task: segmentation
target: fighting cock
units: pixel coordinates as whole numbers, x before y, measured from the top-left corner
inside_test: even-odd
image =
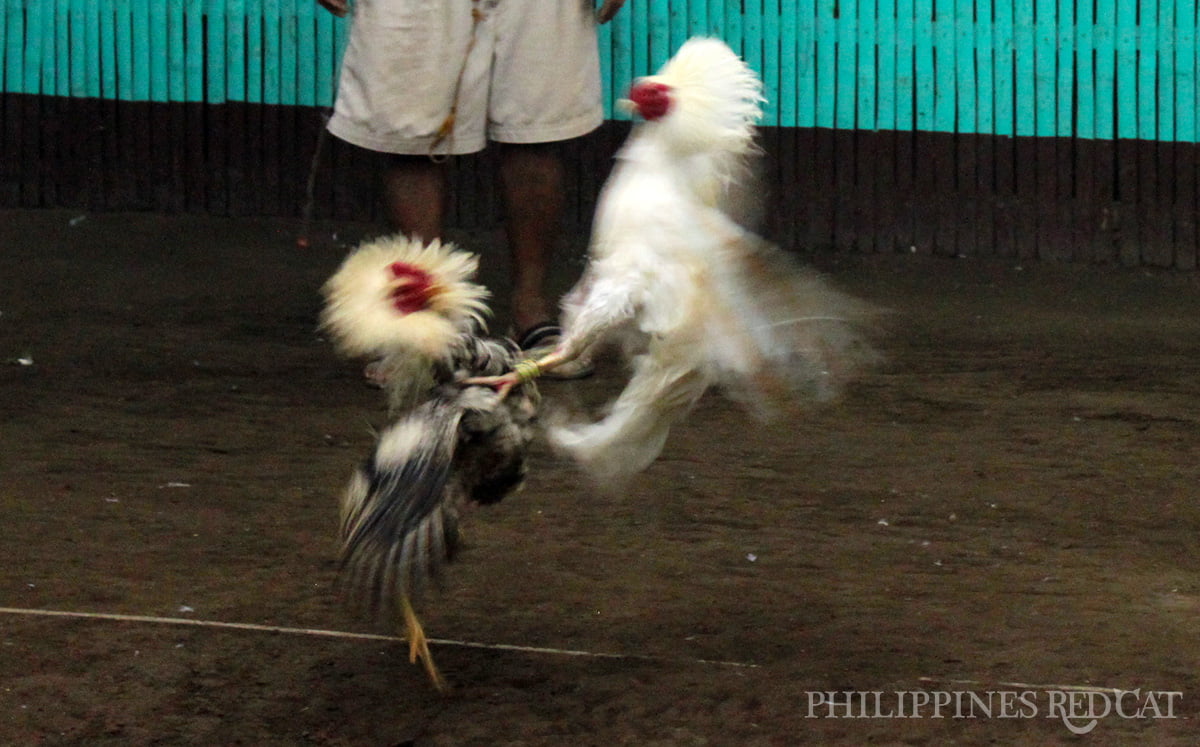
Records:
[[[865,338],[876,312],[868,305],[835,290],[815,274],[796,266],[789,256],[741,226],[734,217],[755,199],[748,186],[756,123],[761,114],[762,86],[754,72],[723,42],[707,37],[688,40],[656,75],[637,80],[625,104],[644,119],[631,133],[601,194],[594,221],[587,270],[563,303],[564,334],[557,349],[540,359],[520,362],[509,374],[475,380],[495,386],[499,393],[584,354],[603,341],[622,341],[631,359],[632,377],[601,420],[549,428],[550,440],[603,482],[642,470],[660,454],[671,426],[689,413],[704,392],[714,385],[764,415],[832,398],[846,381],[877,356]]]
[[[389,395],[392,421],[378,436],[373,453],[353,474],[341,501],[341,587],[382,619],[403,618],[412,662],[421,659],[433,683],[441,690],[445,684],[431,658],[425,633],[413,609],[413,600],[453,557],[458,541],[458,511],[465,502],[495,503],[520,486],[525,476],[525,452],[531,439],[538,398],[536,388],[524,385],[505,398],[489,387],[463,384],[464,378],[497,375],[511,368],[520,353],[513,342],[485,337],[486,289],[469,281],[477,268],[477,258],[440,242],[425,244],[399,236],[366,243],[353,252],[325,285],[326,304],[321,323],[343,354],[380,359],[374,366]]]

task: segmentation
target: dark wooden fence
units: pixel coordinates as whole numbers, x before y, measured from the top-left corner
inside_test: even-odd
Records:
[[[775,238],[794,249],[1032,258],[1195,269],[1197,262],[1197,147],[1194,143],[941,133],[769,127],[762,130],[770,190],[769,230]],[[327,109],[249,104],[155,103],[5,93],[0,101],[0,206],[205,212],[220,215],[258,215],[379,220],[373,158],[322,133]],[[588,224],[596,194],[630,125],[611,121],[599,131],[565,148],[572,175],[569,220],[580,229]],[[464,227],[490,226],[500,219],[491,154],[487,152],[457,161],[451,222]]]

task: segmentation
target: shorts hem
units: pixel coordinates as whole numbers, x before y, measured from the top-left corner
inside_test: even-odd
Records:
[[[515,127],[491,126],[488,132],[489,139],[496,142],[512,144],[531,144],[564,141],[583,136],[597,129],[603,122],[603,114],[595,113],[559,124],[538,127],[534,126],[519,126]]]
[[[336,137],[353,145],[379,152],[401,155],[466,155],[484,150],[486,141],[481,133],[468,135],[456,134],[446,138],[435,149],[436,135],[416,138],[390,137],[379,135],[335,114],[327,123],[327,130]]]

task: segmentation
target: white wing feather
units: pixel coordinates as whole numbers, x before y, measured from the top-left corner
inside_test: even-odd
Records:
[[[678,105],[671,115],[638,126],[618,156],[618,162],[601,195],[595,218],[588,270],[564,303],[565,350],[575,353],[615,334],[618,329],[631,329],[643,339],[642,351],[632,359],[632,378],[601,421],[550,427],[550,440],[598,478],[609,479],[645,469],[661,452],[671,425],[684,418],[707,389],[716,384],[763,416],[783,408],[832,398],[853,375],[877,357],[862,333],[875,315],[871,307],[833,289],[815,274],[800,269],[782,251],[738,226],[723,209],[750,153],[761,88],[751,70],[719,40],[690,40],[654,79],[671,85]]]

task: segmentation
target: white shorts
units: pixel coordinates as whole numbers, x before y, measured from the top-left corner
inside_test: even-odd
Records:
[[[482,150],[488,140],[512,143],[557,142],[586,134],[600,125],[603,119],[596,31],[592,0],[357,0],[329,132],[347,142],[376,151],[405,154],[464,154]],[[447,136],[438,138],[454,106],[454,126]]]

